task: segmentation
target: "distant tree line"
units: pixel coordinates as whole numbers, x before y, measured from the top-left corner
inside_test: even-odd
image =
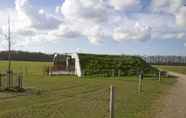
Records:
[[[151,64],[158,65],[186,65],[186,56],[144,56],[142,57],[147,63]]]
[[[53,55],[51,54],[47,54],[39,52],[33,52],[17,51],[11,51],[11,58],[12,60],[21,61],[38,61],[51,62],[53,58]],[[1,51],[0,54],[0,60],[8,60],[8,52],[6,51]]]

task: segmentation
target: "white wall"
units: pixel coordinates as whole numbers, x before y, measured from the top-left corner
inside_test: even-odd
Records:
[[[72,58],[76,59],[75,60],[75,74],[79,77],[83,76],[82,75],[81,69],[79,56],[78,53],[73,53],[69,55],[73,57]]]

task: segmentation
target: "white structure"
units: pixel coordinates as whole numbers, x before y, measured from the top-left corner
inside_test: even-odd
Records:
[[[81,69],[79,56],[78,53],[73,53],[69,54],[66,54],[72,57],[74,60],[75,58],[75,75],[77,75],[79,77],[83,76],[82,75]]]
[[[67,57],[65,61],[66,67],[67,68],[69,67],[69,57],[71,57],[71,59],[74,59],[74,66],[73,64],[74,68],[74,71],[68,71],[68,69],[60,70],[61,69],[57,70],[50,70],[49,75],[69,75],[67,74],[73,75],[77,75],[79,77],[83,76],[82,75],[81,69],[79,56],[78,53],[65,53],[64,55],[68,56]],[[55,61],[57,57],[56,53],[53,60],[55,63]]]

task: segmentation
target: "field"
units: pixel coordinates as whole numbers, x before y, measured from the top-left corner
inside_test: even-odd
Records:
[[[152,78],[145,78],[143,85],[143,91],[141,95],[138,94],[138,81],[137,77],[119,77],[112,78],[90,77],[79,78],[71,76],[62,76],[49,77],[43,73],[46,66],[50,65],[50,63],[44,62],[13,62],[13,68],[18,72],[24,72],[24,86],[27,92],[21,93],[10,93],[0,92],[0,118],[108,118],[109,90],[109,86],[112,84],[115,88],[115,98],[114,102],[115,110],[115,118],[152,118],[154,112],[159,107],[155,100],[159,99],[160,95],[165,94],[169,87],[171,87],[175,82],[175,78],[162,78],[161,82]],[[7,62],[1,60],[0,65],[0,72],[6,70]]]
[[[162,70],[170,71],[175,72],[182,74],[186,74],[186,66],[173,66],[159,65],[155,65],[157,66],[153,66],[159,68]]]

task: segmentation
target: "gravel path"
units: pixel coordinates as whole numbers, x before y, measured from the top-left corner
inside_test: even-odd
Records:
[[[170,74],[178,77],[177,82],[169,91],[167,96],[166,96],[161,99],[162,107],[160,108],[160,112],[158,113],[157,114],[156,118],[186,118],[186,75],[179,74],[171,72],[170,73]]]

